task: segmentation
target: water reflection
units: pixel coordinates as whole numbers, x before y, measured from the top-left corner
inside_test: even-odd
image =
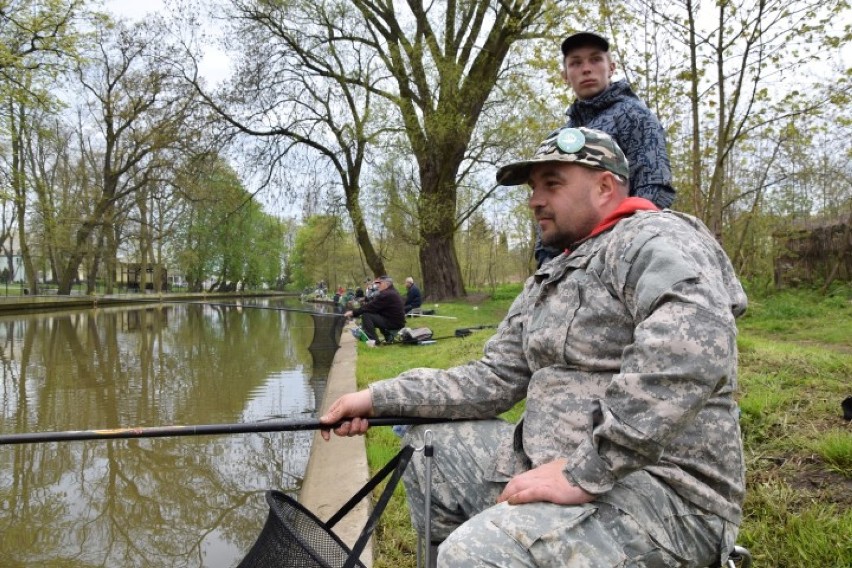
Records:
[[[272,417],[312,416],[321,395],[333,349],[317,348],[310,314],[220,306],[176,305],[134,309],[102,309],[0,319],[0,433],[256,421]],[[233,566],[251,546],[263,525],[267,510],[262,494],[267,489],[297,490],[307,459],[312,432],[54,443],[0,447],[0,566]]]

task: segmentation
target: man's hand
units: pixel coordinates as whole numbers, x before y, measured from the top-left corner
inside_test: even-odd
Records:
[[[334,402],[320,419],[321,423],[331,425],[346,419],[334,432],[337,436],[348,436],[363,435],[369,429],[369,424],[366,418],[372,415],[373,408],[371,395],[368,389],[344,395]],[[323,439],[327,441],[331,438],[329,430],[324,429],[320,431]]]
[[[342,315],[346,318],[352,318],[353,314],[353,312],[352,310],[348,310]]]
[[[547,502],[565,505],[574,505],[587,503],[595,500],[595,495],[590,494],[568,481],[563,472],[567,463],[567,459],[560,459],[543,465],[518,475],[510,480],[497,500],[498,504],[505,501],[512,505],[537,502]]]

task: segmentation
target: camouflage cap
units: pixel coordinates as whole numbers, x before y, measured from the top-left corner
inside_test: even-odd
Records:
[[[577,128],[563,127],[550,134],[541,144],[532,158],[502,166],[497,173],[497,182],[502,185],[520,185],[528,182],[532,167],[538,163],[555,162],[572,163],[594,169],[608,171],[627,181],[629,177],[629,166],[626,157],[615,141],[607,134],[601,131],[583,127]]]

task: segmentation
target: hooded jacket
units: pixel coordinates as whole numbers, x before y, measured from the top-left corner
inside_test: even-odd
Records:
[[[566,111],[567,126],[593,128],[609,134],[623,151],[628,161],[630,170],[629,176],[630,196],[646,198],[662,209],[670,207],[675,200],[675,191],[672,186],[672,177],[664,131],[658,120],[635,94],[625,80],[612,82],[608,88],[592,99],[575,101]],[[535,257],[540,265],[559,254],[560,250],[544,246],[538,237],[535,248]]]
[[[577,100],[566,110],[567,125],[571,127],[585,127],[600,130],[612,136],[626,156],[630,169],[630,195],[647,199],[662,209],[670,207],[675,197],[664,131],[658,120],[635,94],[625,80],[613,83],[600,94],[589,100]]]

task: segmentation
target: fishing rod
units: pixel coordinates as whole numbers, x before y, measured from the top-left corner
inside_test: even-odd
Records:
[[[332,313],[320,312],[296,308],[262,306],[247,304],[240,304],[224,302],[220,303],[205,301],[177,301],[163,300],[161,301],[143,301],[143,303],[157,303],[174,304],[193,305],[191,304],[203,305],[246,308],[303,313],[307,313],[313,315],[329,317],[346,317],[340,313]],[[405,314],[409,317],[426,317],[457,320],[459,318],[452,316],[443,316],[431,314]]]
[[[445,316],[430,314],[421,313],[419,314],[406,314],[406,317],[427,317],[445,319],[450,319],[455,320],[459,318],[452,316]]]
[[[391,346],[408,345],[406,346],[416,345],[431,344],[425,342],[433,342],[439,340],[455,338],[464,338],[470,336],[473,331],[487,329],[495,329],[499,326],[495,324],[486,324],[482,325],[456,329],[453,335],[439,336],[421,340],[411,340],[407,341],[403,339],[396,340],[390,343],[384,343],[378,344],[382,347]]]
[[[256,309],[304,313],[320,316],[331,317],[346,317],[340,313],[334,313],[320,312],[296,308],[263,306],[248,304],[240,304],[224,302],[195,301],[189,300],[185,301],[171,300],[144,300],[140,303],[180,304],[185,305],[193,305],[191,304],[230,307],[234,307]],[[426,317],[457,320],[459,318],[452,316],[445,316],[430,314],[405,314],[409,317]]]
[[[342,420],[333,424],[324,424],[316,419],[295,420],[291,419],[276,419],[272,420],[242,423],[124,428],[114,429],[41,432],[10,434],[0,435],[0,445],[9,445],[69,441],[127,439],[231,434],[306,431],[313,430],[332,430],[343,424],[347,420]],[[429,424],[454,421],[453,419],[409,417],[376,417],[368,419],[370,426],[387,426]]]
[[[294,308],[255,305],[251,304],[241,304],[225,302],[195,301],[189,300],[185,301],[175,300],[141,300],[140,303],[147,304],[170,304],[193,305],[205,305],[221,307],[231,307],[289,312],[304,313],[317,316],[328,317],[335,317],[339,318],[344,317],[343,314],[337,313],[318,312],[313,310]]]

